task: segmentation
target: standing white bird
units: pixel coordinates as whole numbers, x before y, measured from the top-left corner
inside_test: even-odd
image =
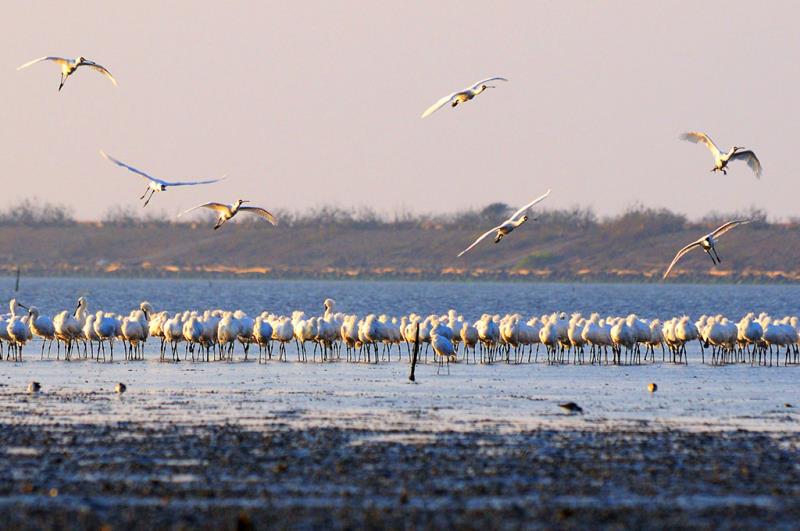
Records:
[[[709,233],[679,250],[661,279],[666,279],[674,266],[685,254],[696,247],[701,247],[709,256],[714,264],[722,263],[718,255],[715,247],[718,238],[723,234],[735,227],[742,224],[750,223],[752,220],[735,220],[726,223]]]
[[[104,67],[81,56],[75,59],[70,59],[52,56],[46,56],[33,60],[18,67],[17,71],[42,61],[53,61],[60,65],[61,69],[61,76],[59,90],[60,92],[68,77],[74,73],[80,67],[87,66],[104,75],[117,87],[117,82],[109,71]]]
[[[145,201],[143,206],[147,206],[155,193],[165,191],[168,187],[198,185],[214,183],[227,178],[223,176],[217,179],[197,181],[166,181],[152,176],[144,172],[126,164],[114,158],[100,150],[100,154],[105,158],[113,163],[145,178],[149,181],[144,193],[139,199],[144,199],[150,191],[150,195]]]
[[[457,257],[460,257],[469,251],[485,238],[491,234],[496,232],[495,243],[499,242],[507,235],[522,224],[529,219],[527,214],[523,215],[526,211],[546,198],[550,193],[550,189],[546,193],[519,209],[501,224],[487,231],[474,241],[470,246],[459,253]]]
[[[681,139],[696,143],[702,143],[706,145],[711,152],[715,160],[715,166],[709,171],[713,172],[720,171],[727,175],[726,167],[731,160],[744,160],[757,177],[760,178],[762,174],[762,167],[759,160],[753,151],[742,148],[744,147],[734,146],[726,153],[722,153],[706,133],[698,132],[689,132],[681,135]]]
[[[452,93],[442,98],[425,110],[421,117],[424,118],[435,112],[447,104],[449,104],[453,107],[470,100],[484,91],[488,88],[496,88],[492,85],[485,84],[494,81],[509,81],[505,78],[501,77],[492,77],[480,81],[467,88]]]
[[[241,211],[253,213],[268,220],[273,225],[277,225],[278,222],[274,215],[260,207],[250,207],[242,206],[242,204],[250,201],[238,199],[233,205],[228,205],[220,203],[211,202],[193,207],[181,213],[178,217],[199,208],[208,208],[214,210],[218,213],[218,219],[214,229],[215,230],[222,226],[225,222],[229,220]]]

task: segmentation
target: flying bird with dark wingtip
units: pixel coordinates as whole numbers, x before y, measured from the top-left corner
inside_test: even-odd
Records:
[[[425,118],[449,103],[452,107],[456,107],[458,104],[463,103],[472,99],[489,88],[495,88],[495,86],[486,84],[495,81],[509,81],[505,78],[501,77],[492,77],[480,81],[467,88],[452,93],[440,99],[423,112],[421,118]]]
[[[519,209],[501,224],[487,231],[479,237],[468,247],[459,253],[457,257],[460,257],[469,251],[489,235],[496,232],[495,239],[495,243],[499,243],[503,238],[529,219],[525,212],[543,200],[550,194],[550,189],[547,192]]]
[[[709,233],[679,250],[661,279],[666,279],[669,274],[678,261],[687,253],[693,249],[699,247],[703,249],[715,265],[721,263],[719,256],[716,249],[716,244],[719,237],[739,225],[750,223],[752,220],[735,220],[726,223]]]
[[[197,181],[166,181],[152,176],[144,172],[122,162],[114,158],[100,150],[100,154],[109,161],[117,165],[143,177],[149,181],[144,194],[139,198],[144,200],[148,193],[151,195],[145,200],[144,205],[146,207],[156,192],[166,191],[168,187],[201,185],[208,184],[220,181],[227,177],[223,176],[217,179]]]
[[[110,72],[103,66],[87,59],[81,56],[75,59],[71,59],[53,56],[44,56],[19,66],[16,70],[21,70],[39,62],[46,61],[51,61],[57,63],[61,69],[61,77],[58,90],[61,91],[69,76],[73,74],[79,68],[85,66],[91,68],[107,77],[117,87],[117,82]]]
[[[238,199],[234,204],[230,205],[220,203],[212,202],[207,203],[193,207],[179,214],[179,217],[187,213],[200,208],[208,208],[214,210],[218,213],[218,220],[214,227],[214,230],[218,229],[226,222],[232,218],[241,211],[252,213],[268,220],[273,225],[277,225],[278,222],[274,215],[260,207],[254,207],[242,206],[243,204],[250,201]]]
[[[727,174],[727,166],[730,161],[739,160],[745,161],[758,179],[762,174],[762,167],[760,161],[752,150],[746,150],[744,147],[734,146],[726,153],[722,153],[706,133],[698,132],[689,132],[682,135],[680,138],[694,143],[702,143],[710,150],[714,158],[714,167],[709,171],[714,172],[720,171],[724,174]]]

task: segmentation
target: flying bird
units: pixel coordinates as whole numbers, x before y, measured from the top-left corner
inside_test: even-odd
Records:
[[[481,93],[488,88],[496,88],[492,85],[485,84],[494,81],[509,81],[505,78],[501,77],[492,77],[480,81],[465,89],[454,92],[442,98],[425,110],[420,118],[425,118],[449,103],[453,107],[470,100]]]
[[[278,222],[274,215],[260,207],[254,207],[242,206],[242,204],[250,201],[238,199],[233,205],[228,205],[220,203],[211,202],[193,207],[179,214],[179,217],[187,213],[200,208],[208,208],[214,210],[218,213],[218,219],[214,229],[215,230],[221,227],[224,223],[232,218],[240,211],[249,212],[264,218],[268,220],[273,225],[277,225]]]
[[[100,150],[100,154],[109,161],[132,172],[148,179],[148,184],[144,193],[139,199],[144,199],[149,191],[150,195],[142,205],[146,207],[156,192],[166,191],[168,187],[178,186],[199,185],[217,182],[227,177],[223,176],[217,179],[198,181],[184,181],[172,182],[163,180],[152,176],[144,172],[126,164],[114,158]]]
[[[104,75],[117,87],[117,82],[109,71],[104,67],[81,56],[76,59],[70,59],[52,56],[46,56],[33,60],[18,67],[17,71],[42,61],[53,61],[60,65],[61,69],[61,77],[58,91],[60,91],[64,85],[68,77],[74,73],[79,68],[83,66],[87,66]]]
[[[526,211],[546,198],[550,193],[549,189],[545,194],[532,201],[518,210],[509,218],[499,225],[487,231],[474,241],[470,246],[459,253],[457,257],[460,257],[469,251],[485,238],[491,234],[496,232],[495,243],[499,242],[507,235],[522,224],[529,219],[527,215],[523,215]]]
[[[697,247],[701,247],[709,256],[714,264],[719,264],[721,261],[716,250],[716,244],[719,237],[730,230],[739,225],[750,223],[753,220],[735,220],[726,223],[716,229],[712,232],[707,234],[678,251],[662,278],[665,280],[677,262],[688,252]]]
[[[714,172],[720,171],[727,175],[727,166],[730,161],[735,160],[744,160],[758,179],[762,174],[762,167],[760,161],[752,150],[746,150],[742,147],[734,146],[726,153],[722,153],[707,134],[700,132],[689,132],[681,135],[681,139],[696,143],[702,143],[706,145],[711,152],[715,161],[715,166],[709,171]]]

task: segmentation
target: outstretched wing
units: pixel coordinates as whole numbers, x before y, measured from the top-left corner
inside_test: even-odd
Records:
[[[246,211],[257,215],[268,220],[272,225],[277,225],[278,222],[274,215],[264,209],[260,207],[254,207],[242,206],[238,209],[241,211]]]
[[[214,183],[223,180],[224,180],[228,177],[224,175],[219,178],[210,180],[192,181],[188,181],[172,182],[164,181],[165,186],[170,187],[175,186],[198,185]]]
[[[442,98],[425,110],[421,116],[422,119],[428,116],[438,110],[445,105],[451,102],[458,92],[454,92]]]
[[[477,89],[477,88],[486,83],[493,81],[508,81],[508,79],[501,77],[492,77],[477,82],[472,85],[471,85],[470,89],[473,90]]]
[[[700,143],[705,144],[715,157],[717,159],[720,155],[720,151],[714,143],[707,134],[700,132],[688,132],[683,134],[680,138],[694,143]]]
[[[667,277],[677,262],[688,252],[694,248],[700,246],[700,241],[698,240],[686,246],[680,250],[677,253],[667,269],[662,278],[662,280],[667,278]]]
[[[180,213],[178,217],[200,208],[208,208],[216,211],[220,213],[225,213],[229,211],[230,207],[224,204],[213,202],[202,204],[191,208]]]
[[[518,210],[511,216],[510,220],[514,220],[530,208],[537,204],[550,195],[550,189],[546,193],[532,201]]]
[[[39,62],[48,60],[56,62],[59,64],[65,64],[69,62],[69,60],[64,58],[53,56],[44,56],[28,62],[18,67],[17,66],[17,70],[21,70]]]
[[[712,238],[717,238],[735,227],[739,225],[750,223],[752,220],[743,219],[745,220],[734,220],[726,223],[719,227],[711,233]]]
[[[489,230],[476,239],[471,245],[459,253],[457,257],[460,257],[469,251],[473,248],[480,242],[488,236],[493,233],[497,231],[501,226],[497,226]]]
[[[753,151],[749,150],[745,150],[743,151],[738,151],[731,156],[728,160],[744,160],[757,177],[760,178],[762,174],[762,168],[761,164],[759,160]]]
[[[118,86],[117,82],[110,72],[103,66],[98,64],[91,61],[85,61],[78,66],[88,66],[107,77],[115,86]]]
[[[156,182],[160,184],[165,185],[169,184],[167,182],[152,176],[144,172],[122,162],[105,153],[103,150],[100,150],[100,154],[105,158],[115,164],[147,179]]]

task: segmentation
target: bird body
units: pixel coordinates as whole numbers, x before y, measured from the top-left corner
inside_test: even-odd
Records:
[[[421,119],[426,117],[448,104],[454,107],[461,103],[469,101],[489,88],[496,88],[491,85],[486,84],[493,81],[509,81],[505,78],[501,77],[492,77],[477,82],[466,88],[452,93],[440,99],[423,112]]]
[[[696,143],[702,143],[710,150],[714,158],[714,166],[711,170],[711,172],[721,171],[723,174],[727,174],[727,166],[730,161],[737,160],[744,160],[757,177],[759,179],[762,173],[762,168],[759,160],[752,150],[747,150],[738,146],[734,146],[727,152],[721,152],[707,134],[700,132],[689,132],[681,135],[681,139]]]
[[[733,228],[739,225],[750,223],[752,220],[733,220],[722,225],[713,231],[696,240],[678,251],[661,279],[666,279],[674,266],[686,253],[697,247],[702,248],[709,256],[714,264],[720,264],[721,260],[716,250],[716,244],[719,237]]]
[[[59,91],[62,89],[68,77],[74,73],[80,67],[85,66],[89,67],[105,76],[117,87],[117,81],[106,68],[81,56],[75,59],[71,59],[53,56],[44,56],[26,63],[18,67],[17,70],[21,70],[39,62],[46,61],[51,61],[57,63],[61,69],[61,75]]]
[[[231,205],[213,202],[206,203],[189,209],[179,214],[179,217],[198,208],[208,208],[218,212],[218,219],[214,229],[215,230],[222,226],[226,222],[232,218],[241,211],[253,213],[268,220],[273,225],[277,225],[278,222],[274,215],[260,207],[255,207],[241,206],[248,201],[239,199]]]
[[[550,189],[547,192],[519,209],[501,224],[487,231],[479,237],[468,247],[459,253],[457,257],[460,257],[469,251],[489,235],[495,232],[495,243],[498,243],[506,236],[529,219],[526,211],[546,198],[550,193]]]

